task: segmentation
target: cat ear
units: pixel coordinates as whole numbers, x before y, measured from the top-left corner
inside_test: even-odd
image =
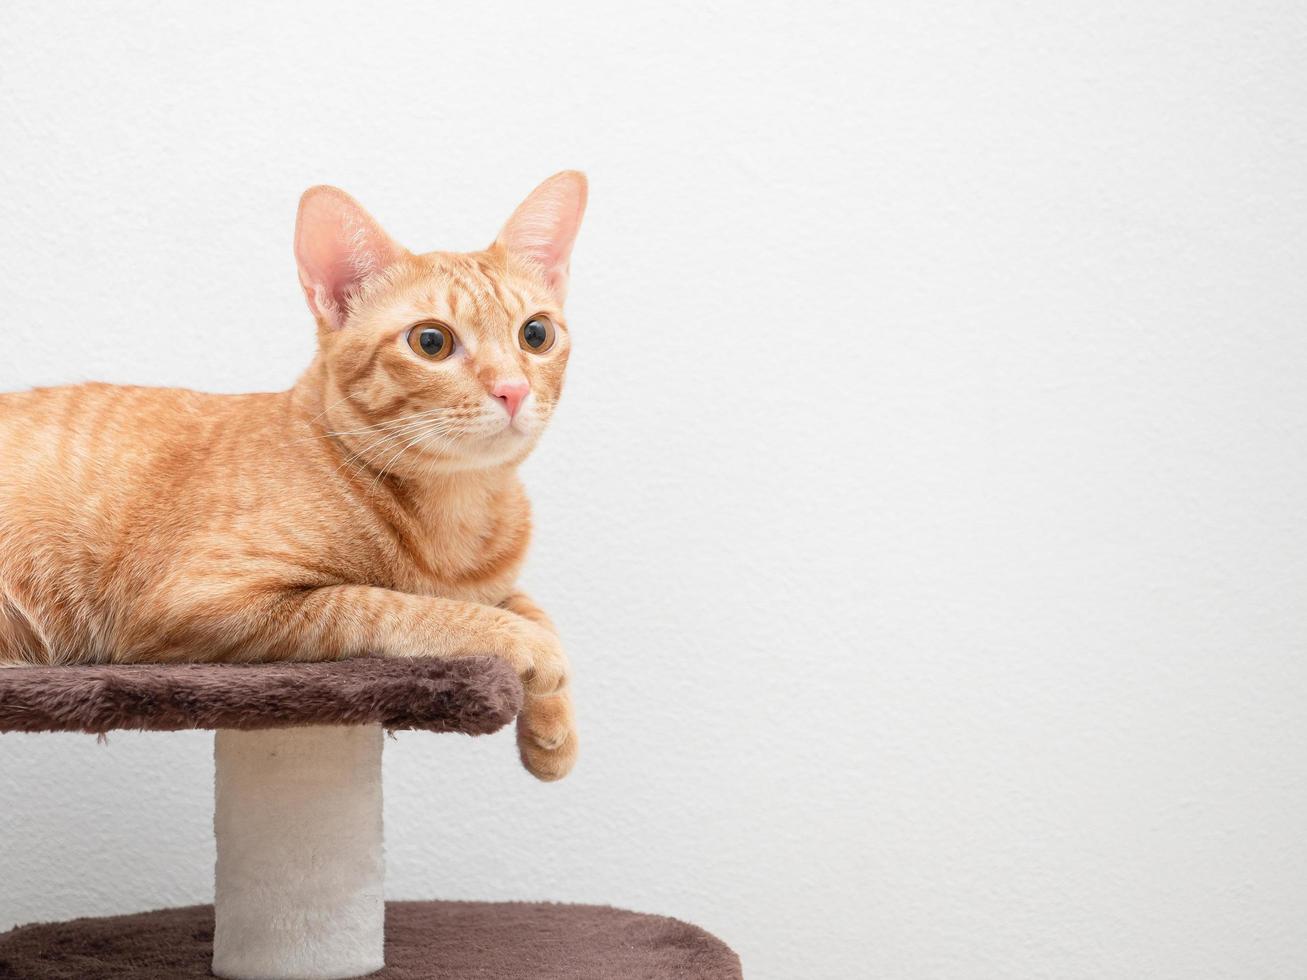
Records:
[[[587,179],[580,171],[563,171],[546,180],[517,208],[497,238],[495,243],[539,270],[561,304],[566,295],[571,252],[584,214],[587,198]]]
[[[349,195],[335,187],[320,185],[308,189],[301,198],[295,232],[294,249],[300,280],[310,308],[319,321],[336,330],[344,325],[348,298],[370,277],[382,271],[405,251],[392,241],[371,216]]]

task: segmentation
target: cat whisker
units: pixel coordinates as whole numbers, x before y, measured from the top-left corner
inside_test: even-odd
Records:
[[[299,443],[315,441],[324,438],[335,438],[352,435],[363,435],[374,432],[383,432],[393,427],[443,414],[448,410],[440,407],[399,417],[359,428],[343,430],[326,430],[296,439],[287,441],[284,445],[288,446]],[[322,415],[321,414],[310,421],[310,424]]]
[[[386,422],[360,431],[365,432],[377,431],[381,433],[381,437],[367,444],[348,455],[342,465],[362,457],[387,444],[406,435],[420,427],[434,422],[439,424],[444,420],[437,414],[439,410],[433,411]]]
[[[431,426],[421,431],[397,452],[389,458],[383,467],[379,470],[369,489],[375,488],[376,484],[381,480],[395,463],[410,449],[433,436],[438,440],[446,442],[450,441],[448,432],[441,432],[439,426]]]
[[[406,425],[402,430],[391,433],[380,439],[376,440],[350,456],[337,469],[337,474],[342,467],[376,451],[389,444],[406,437],[418,430],[426,430],[434,433],[442,429],[448,430],[451,420],[436,418]]]
[[[308,424],[312,424],[320,419],[333,409],[344,403],[350,399],[350,395],[345,395],[325,408],[315,416],[308,420]]]
[[[439,408],[377,423],[373,425],[351,430],[335,430],[325,431],[323,435],[335,437],[349,435],[364,434],[369,432],[383,430],[389,427],[427,419],[439,416],[444,410]]]

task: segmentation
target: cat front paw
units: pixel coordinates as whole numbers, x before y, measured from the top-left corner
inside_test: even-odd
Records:
[[[521,678],[528,697],[544,698],[562,693],[568,684],[570,671],[568,660],[557,636],[549,630],[523,619],[515,617],[514,636],[509,658]]]
[[[564,690],[551,695],[540,697],[528,695],[517,721],[517,740],[520,756],[526,769],[542,781],[555,781],[567,775],[574,766],[578,749],[578,740],[570,694]]]

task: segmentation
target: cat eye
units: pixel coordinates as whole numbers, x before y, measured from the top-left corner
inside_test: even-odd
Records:
[[[418,355],[429,360],[443,360],[452,354],[455,346],[453,333],[447,326],[434,320],[413,325],[407,335],[408,346]]]
[[[519,332],[519,342],[522,348],[529,352],[539,354],[546,352],[553,346],[556,338],[556,327],[550,318],[541,314],[532,317],[524,323]]]

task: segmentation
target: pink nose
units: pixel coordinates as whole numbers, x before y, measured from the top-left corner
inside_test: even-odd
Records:
[[[523,381],[501,382],[496,383],[492,389],[491,394],[496,398],[501,400],[508,411],[511,420],[515,417],[522,403],[529,393],[530,389],[529,382]]]

